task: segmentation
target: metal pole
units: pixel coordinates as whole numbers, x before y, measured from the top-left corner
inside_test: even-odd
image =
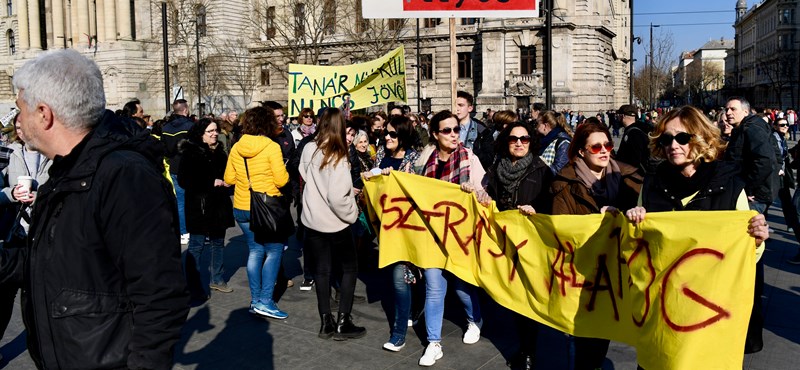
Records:
[[[420,48],[420,21],[418,17],[416,20],[416,60],[417,68],[416,66],[417,86],[417,113],[421,113],[421,88],[420,84],[421,80],[420,73],[421,68],[420,65],[421,61]]]
[[[552,95],[552,74],[553,70],[552,65],[553,58],[552,57],[552,20],[553,0],[546,0],[546,40],[547,44],[546,46],[545,79],[544,83],[546,91],[545,106],[548,110],[552,109],[553,98]]]
[[[632,104],[634,103],[634,59],[633,55],[634,45],[634,41],[633,4],[634,0],[629,0],[630,16],[630,38],[629,61],[629,103]]]
[[[165,96],[165,112],[169,112],[171,109],[170,95],[171,96],[169,81],[169,49],[168,45],[167,24],[167,6],[166,2],[162,2],[161,6],[162,24],[162,38],[163,48],[164,70]]]
[[[649,78],[649,106],[652,111],[653,107],[653,51],[653,25],[654,24],[650,23],[650,56],[649,61],[650,59]]]
[[[202,101],[201,80],[200,69],[200,62],[199,39],[199,15],[195,18],[196,44],[196,60],[197,82],[197,97],[198,115],[200,118],[204,114],[201,103]]]
[[[456,22],[455,18],[450,18],[449,21],[450,53],[451,71],[450,75],[451,79],[451,108],[453,113],[457,112],[456,111],[457,101],[457,81],[458,65],[457,60],[456,37],[455,28],[456,30]]]

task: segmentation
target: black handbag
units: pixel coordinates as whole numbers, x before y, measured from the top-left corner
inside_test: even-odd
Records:
[[[262,192],[257,192],[253,190],[249,175],[249,171],[246,158],[244,158],[245,167],[248,180],[250,195],[250,229],[255,233],[274,233],[280,230],[283,222],[289,215],[289,208],[283,196],[272,196]]]

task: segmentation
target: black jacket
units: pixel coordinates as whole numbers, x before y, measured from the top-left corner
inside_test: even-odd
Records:
[[[490,129],[486,129],[481,132],[474,144],[473,148],[473,152],[478,158],[484,168],[490,168],[493,164],[496,158],[495,151],[495,137],[494,135],[496,131]]]
[[[779,167],[775,153],[775,144],[771,134],[771,128],[760,116],[752,115],[745,118],[740,124],[732,130],[730,140],[725,155],[725,159],[736,162],[741,167],[741,175],[745,182],[745,190],[748,196],[754,196],[756,201],[770,204],[776,198],[778,189],[774,187],[780,183],[778,171]]]
[[[681,201],[685,196],[679,193],[679,187],[683,187],[676,182],[685,180],[675,167],[666,162],[660,164],[654,175],[645,177],[642,193],[642,206],[649,212],[658,212],[678,210],[735,210],[737,201],[746,184],[739,176],[739,167],[735,162],[719,161],[709,163],[703,163],[692,177],[696,184],[697,194],[684,206]]]
[[[170,183],[163,177],[162,146],[146,132],[133,136],[125,132],[118,118],[107,110],[100,123],[67,156],[54,158],[48,182],[40,186],[33,211],[28,246],[22,254],[10,255],[4,252],[3,274],[21,258],[25,261],[23,288],[21,297],[23,317],[28,333],[28,351],[38,367],[52,369],[140,368],[167,369],[172,366],[174,345],[178,340],[188,312],[188,298],[181,266],[176,202]]]
[[[207,235],[215,238],[224,237],[226,229],[234,226],[233,209],[228,187],[214,187],[214,179],[223,179],[227,161],[227,156],[222,145],[218,145],[214,151],[208,145],[190,140],[186,140],[180,146],[182,157],[180,171],[178,175],[178,183],[185,191],[185,210],[186,228],[189,233]]]
[[[487,193],[497,201],[498,208],[502,211],[513,209],[517,206],[522,205],[530,205],[535,209],[537,213],[550,214],[552,203],[552,197],[549,191],[550,186],[554,176],[547,165],[537,155],[528,168],[520,181],[516,194],[508,194],[499,180],[497,172],[498,161],[490,168],[487,174],[488,178],[488,182]]]
[[[175,118],[165,124],[162,128],[161,139],[166,148],[166,156],[169,168],[171,174],[176,175],[179,173],[180,162],[181,158],[178,146],[180,143],[188,138],[188,133],[194,124],[194,122],[187,117],[183,116],[176,116]]]
[[[647,172],[650,157],[649,142],[649,134],[651,130],[650,126],[643,122],[637,121],[625,128],[619,147],[614,160],[628,164],[639,169],[642,176]]]

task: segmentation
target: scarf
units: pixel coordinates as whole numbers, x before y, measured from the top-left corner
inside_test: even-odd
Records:
[[[299,129],[301,134],[304,138],[314,133],[315,133],[316,128],[316,124],[313,124],[308,126],[306,125],[300,125]]]
[[[450,156],[446,163],[442,172],[441,180],[456,184],[462,184],[470,182],[470,173],[469,154],[463,144],[460,144]],[[427,177],[435,178],[439,155],[439,150],[437,147],[431,155],[425,165],[423,175]]]
[[[514,197],[516,194],[522,179],[526,172],[526,171],[533,161],[533,154],[529,151],[526,156],[517,160],[514,164],[509,157],[503,157],[499,162],[497,168],[497,175],[498,181],[502,184],[505,191],[506,191]]]
[[[576,174],[580,182],[587,188],[599,207],[606,205],[613,205],[619,190],[621,179],[621,175],[619,167],[615,160],[610,159],[608,166],[604,168],[601,176],[603,181],[598,180],[583,160],[575,160]],[[599,199],[604,201],[596,201]]]

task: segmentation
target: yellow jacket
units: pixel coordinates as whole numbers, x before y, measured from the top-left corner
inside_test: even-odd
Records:
[[[285,185],[289,180],[289,176],[284,164],[281,150],[279,145],[267,137],[250,135],[243,135],[239,141],[231,148],[223,180],[228,184],[235,185],[234,196],[234,207],[241,210],[250,211],[250,197],[247,174],[245,169],[244,158],[247,158],[251,184],[254,191],[266,193],[273,196],[281,195],[279,188]]]

